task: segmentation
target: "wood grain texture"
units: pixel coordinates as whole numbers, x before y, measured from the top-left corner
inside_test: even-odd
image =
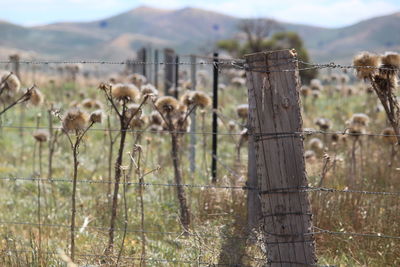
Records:
[[[257,53],[246,56],[249,97],[250,131],[255,137],[256,166],[258,178],[258,184],[261,192],[271,192],[260,195],[262,216],[262,226],[265,237],[269,266],[303,266],[316,263],[314,238],[312,234],[312,222],[310,205],[307,193],[292,189],[307,186],[307,180],[305,170],[303,140],[300,135],[265,135],[259,136],[260,133],[285,133],[302,132],[302,121],[299,102],[299,80],[297,71],[284,71],[298,69],[295,60],[295,52],[291,50],[278,51]],[[291,193],[283,192],[290,188]]]

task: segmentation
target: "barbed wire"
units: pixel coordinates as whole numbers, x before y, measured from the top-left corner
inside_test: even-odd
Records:
[[[247,265],[227,263],[215,263],[196,261],[185,260],[171,259],[164,259],[148,257],[140,257],[124,256],[119,257],[123,259],[135,261],[145,261],[154,262],[173,263],[177,263],[192,264],[210,266],[208,267],[216,266],[220,266],[241,267],[251,267]],[[107,259],[118,258],[118,255],[92,254],[76,254],[75,257],[93,257],[101,259]],[[7,253],[34,253],[34,251],[25,249],[26,250],[9,250],[0,250],[0,252]],[[55,251],[41,251],[42,254],[55,255],[59,255],[59,253]],[[267,261],[262,259],[256,259],[252,258],[252,260],[257,261]]]
[[[174,61],[170,62],[142,61],[131,60],[117,61],[95,60],[23,60],[17,61],[21,64],[41,65],[60,64],[64,65],[73,64],[111,65],[227,65],[247,70],[261,71],[266,72],[279,72],[302,71],[314,69],[322,69],[326,68],[337,69],[370,69],[393,70],[399,70],[396,68],[381,66],[371,66],[349,65],[338,64],[334,62],[326,63],[319,63],[307,62],[296,58],[294,59],[288,59],[289,61],[274,65],[261,65],[253,69],[245,65],[245,59],[233,59],[216,57],[220,62],[208,61],[204,61],[192,62],[188,61],[178,62]],[[276,70],[269,70],[266,68],[269,68],[280,65],[285,65],[292,62],[294,62],[310,66],[310,67]],[[16,62],[11,60],[0,60],[0,64],[10,64]],[[210,60],[215,58],[208,56],[194,55],[198,58],[202,58]],[[284,60],[283,58],[278,60]]]
[[[120,132],[124,131],[134,133],[143,133],[164,134],[176,133],[179,134],[186,134],[191,135],[189,134],[204,135],[214,135],[212,134],[221,135],[241,135],[241,133],[237,132],[223,132],[201,131],[192,132],[188,131],[175,131],[161,130],[153,131],[149,129],[145,130],[128,129],[126,130],[117,129],[97,128],[91,128],[87,130],[90,131],[96,131],[109,132],[107,131],[116,132]],[[34,130],[41,129],[49,129],[49,127],[43,126],[35,127],[37,126],[25,126],[5,125],[0,125],[0,128],[19,129],[30,129]],[[53,130],[61,130],[64,128],[60,127],[52,127]]]
[[[319,232],[315,232],[312,234],[322,234],[339,235],[356,236],[361,237],[374,238],[393,239],[400,240],[400,236],[395,236],[382,234],[378,233],[374,234],[366,233],[346,232],[342,231],[333,231],[324,229],[314,226],[313,227]]]
[[[204,238],[212,238],[216,239],[225,238],[243,240],[258,240],[258,239],[250,236],[246,237],[242,236],[236,236],[219,233],[219,235],[215,235],[209,234],[205,232],[199,231],[184,231],[180,232],[166,231],[156,231],[137,229],[130,229],[114,228],[113,230],[117,232],[138,233],[152,234],[159,235],[169,235],[184,236],[184,234],[191,236],[196,236]],[[7,221],[0,221],[0,225],[25,225],[39,227],[39,226],[43,227],[58,228],[66,228],[70,229],[72,227],[69,225],[59,224],[37,223],[29,222]],[[81,228],[88,229],[92,229],[94,230],[107,232],[111,229],[109,227],[89,226],[77,228],[76,227],[75,232],[82,232]]]
[[[194,264],[197,266],[203,265],[209,267],[219,266],[242,267],[251,267],[248,265],[229,263],[213,263],[198,261],[181,260],[171,259],[164,259],[148,257],[145,258],[143,257],[121,256],[122,259],[137,261],[159,262],[168,263],[177,263]],[[115,258],[119,257],[114,255],[94,254],[76,254],[75,257],[96,257],[100,259],[109,258]],[[279,263],[291,263],[287,261],[270,261],[270,260],[251,257],[251,261],[261,262],[265,262],[266,264]],[[0,252],[7,253],[34,253],[33,249],[17,250],[9,250],[7,249]],[[296,264],[304,266],[321,267],[336,267],[336,265],[323,265],[302,263],[296,262],[297,263],[291,262],[292,264]],[[49,255],[59,255],[59,253],[54,251],[42,251],[40,252]]]
[[[333,135],[354,136],[383,137],[400,137],[400,135],[393,134],[375,133],[362,132],[358,133],[354,132],[348,132],[346,127],[346,130],[336,131],[308,130],[301,131],[287,132],[269,132],[253,133],[249,130],[245,135],[254,136],[256,141],[261,141],[261,137],[267,137],[271,138],[276,137],[301,137],[320,134],[323,135]],[[244,134],[241,132],[223,132],[201,131],[189,132],[191,131],[175,131],[161,130],[153,131],[149,129],[142,130],[132,129],[123,130],[119,129],[95,128],[91,128],[87,130],[89,131],[116,132],[127,131],[125,132],[138,133],[167,134],[174,133],[180,134],[213,135],[224,135],[228,136],[230,135],[239,136]],[[48,126],[22,126],[8,125],[0,125],[0,129],[30,129],[34,130],[41,129],[49,129]],[[62,127],[52,127],[53,130],[62,130]],[[240,126],[246,127],[246,125],[242,125]]]
[[[66,65],[80,64],[97,65],[216,65],[214,64],[223,65],[229,65],[233,66],[235,65],[240,66],[243,62],[243,61],[223,59],[218,58],[219,62],[207,61],[200,61],[196,62],[182,61],[178,62],[174,61],[168,62],[155,62],[157,61],[152,62],[150,61],[146,62],[142,61],[132,61],[128,60],[124,61],[113,61],[91,60],[23,60],[17,61],[21,64],[34,65],[49,65],[53,64]],[[10,64],[16,62],[9,60],[0,60],[0,64]]]
[[[324,265],[314,264],[299,262],[288,261],[284,261],[280,260],[280,261],[267,260],[267,264],[269,265],[274,264],[285,264],[306,266],[315,267],[336,267],[336,265]]]
[[[323,187],[303,186],[305,187],[279,188],[268,190],[260,190],[259,188],[255,188],[246,186],[234,186],[212,185],[188,184],[162,183],[150,183],[146,182],[142,183],[136,182],[120,182],[117,184],[134,185],[150,186],[161,187],[177,187],[179,186],[192,188],[209,189],[211,188],[218,189],[247,190],[248,191],[259,191],[259,194],[282,194],[297,193],[314,192],[337,193],[341,193],[373,195],[398,196],[400,197],[400,192],[371,191],[363,190],[343,189],[339,189]],[[51,183],[54,182],[62,182],[71,183],[74,181],[72,179],[62,178],[46,178],[24,177],[0,177],[0,180],[19,181],[38,181]],[[100,180],[77,180],[77,183],[88,184],[116,184],[112,181]]]
[[[117,184],[134,185],[150,186],[171,187],[178,187],[178,186],[194,188],[209,189],[209,188],[220,189],[246,190],[258,190],[254,188],[236,186],[203,185],[195,184],[186,184],[164,183],[150,183],[146,182],[142,183],[136,182],[120,182]],[[72,183],[73,181],[72,179],[60,178],[48,178],[50,179],[45,178],[23,177],[0,177],[0,180],[29,181],[39,181],[52,183],[53,182],[63,182]],[[116,184],[112,181],[98,180],[77,180],[77,183],[90,184]]]
[[[297,62],[305,65],[309,65],[313,67],[323,68],[327,68],[350,69],[367,69],[386,70],[390,70],[395,71],[400,69],[394,67],[378,66],[374,66],[352,65],[348,65],[338,64],[333,62],[327,63],[316,63],[308,62],[297,59]]]
[[[372,238],[393,239],[400,240],[400,236],[389,235],[385,234],[377,233],[360,233],[356,232],[336,231],[329,230],[325,229],[315,226],[312,227],[317,231],[312,232],[293,234],[281,234],[265,232],[266,235],[275,236],[308,236],[324,234],[337,235],[357,236],[360,237]],[[0,225],[25,225],[38,227],[41,226],[45,227],[62,228],[70,228],[70,225],[57,224],[53,224],[25,222],[5,221],[0,221]],[[122,229],[116,228],[113,230],[118,232],[137,233],[155,234],[166,235],[173,235],[182,236],[184,232],[160,231],[141,230],[139,229],[134,230],[130,229]],[[186,232],[187,235],[194,236],[198,236],[204,238],[226,238],[248,240],[260,240],[253,237],[246,237],[226,235],[212,235],[202,232]],[[87,226],[83,229],[90,229],[102,231],[108,231],[111,229],[107,227]],[[81,232],[81,229],[76,229],[75,232]],[[293,241],[287,241],[290,243]],[[304,242],[303,240],[298,242]]]
[[[275,236],[285,237],[292,236],[308,236],[324,234],[337,235],[357,236],[360,237],[372,238],[393,239],[400,240],[400,236],[389,235],[385,234],[377,233],[361,233],[355,232],[335,231],[324,229],[316,226],[312,226],[316,231],[304,233],[290,234],[285,234],[265,232],[266,235]],[[38,227],[41,226],[46,227],[61,228],[65,228],[69,229],[71,225],[38,223],[28,222],[2,221],[0,221],[0,225],[25,225]],[[247,240],[260,240],[253,237],[232,236],[223,234],[219,235],[211,235],[207,233],[203,232],[185,232],[187,235],[194,236],[198,236],[204,238],[225,238]],[[137,233],[155,234],[164,235],[173,235],[182,236],[184,232],[161,231],[154,231],[137,229],[135,230],[129,229],[125,230],[125,229],[114,228],[114,231],[118,232]],[[91,229],[101,231],[108,231],[111,229],[109,227],[87,226],[83,229]],[[76,232],[83,232],[79,229],[75,229]],[[294,242],[296,241],[292,241],[286,241],[289,243]],[[306,242],[304,241],[297,241],[296,242]]]

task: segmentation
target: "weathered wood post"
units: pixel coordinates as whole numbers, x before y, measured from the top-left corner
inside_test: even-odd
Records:
[[[177,98],[178,100],[179,94],[178,90],[179,86],[179,57],[177,54],[175,57],[175,77],[174,94],[175,98]]]
[[[174,50],[167,48],[165,49],[164,50],[164,65],[165,69],[164,74],[164,85],[165,95],[169,95],[171,94],[170,89],[172,87],[174,78],[174,68],[175,54]]]
[[[245,56],[247,65],[246,75],[248,80],[250,124],[250,134],[253,135],[256,155],[256,162],[262,214],[261,224],[263,229],[265,243],[267,250],[268,266],[309,266],[316,263],[314,236],[312,234],[312,221],[310,204],[307,193],[303,189],[308,186],[303,155],[302,122],[299,101],[299,78],[297,69],[296,54],[295,50],[281,50],[283,51],[263,52]]]
[[[159,68],[158,63],[159,65],[158,58],[158,50],[157,48],[154,52],[154,86],[158,89],[159,89],[158,86],[158,70]]]
[[[146,71],[147,66],[146,61],[147,63],[147,57],[146,48],[144,47],[140,49],[137,54],[137,61],[141,63],[137,64],[136,72],[137,72],[145,76],[146,76],[147,72]]]
[[[257,228],[259,226],[259,222],[261,215],[261,206],[259,192],[258,190],[247,190],[247,207],[248,225],[248,229],[252,234],[252,230]],[[256,168],[256,159],[254,143],[254,137],[251,135],[249,135],[248,140],[248,178],[246,184],[247,187],[252,188],[258,188],[258,180]]]
[[[194,110],[190,116],[191,120],[190,131],[190,157],[189,155],[190,163],[190,170],[193,175],[196,169],[196,111]],[[191,54],[190,59],[191,69],[190,73],[191,77],[191,90],[196,90],[196,56]]]
[[[18,54],[14,54],[9,56],[9,60],[11,61],[12,65],[12,71],[21,81],[20,68],[20,56]]]

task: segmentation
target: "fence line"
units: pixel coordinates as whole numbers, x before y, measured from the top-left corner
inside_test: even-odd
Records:
[[[136,182],[120,182],[117,184],[134,185],[150,186],[169,187],[176,187],[180,186],[192,188],[197,188],[204,189],[208,188],[221,189],[244,190],[258,190],[254,188],[236,186],[228,186],[208,185],[190,184],[186,184],[164,183],[150,183],[146,182],[142,183]],[[51,178],[49,179],[45,178],[23,177],[0,177],[0,180],[7,180],[14,181],[12,180],[18,181],[16,180],[25,181],[39,181],[52,183],[53,182],[63,182],[72,183],[73,181],[72,179],[58,178]],[[115,182],[102,180],[77,180],[77,183],[90,184],[115,184]]]
[[[239,264],[225,263],[212,263],[199,261],[179,260],[174,260],[154,258],[151,257],[147,258],[139,257],[121,256],[120,259],[126,259],[136,261],[162,262],[167,263],[180,263],[195,264],[196,266],[203,265],[208,267],[219,266],[242,267],[249,267],[251,266]],[[96,257],[101,259],[108,258],[118,258],[118,256],[111,255],[95,254],[78,254],[75,256],[82,257]],[[5,253],[35,253],[31,250],[24,249],[26,250],[5,250],[1,252]],[[295,263],[291,262],[294,264],[299,264],[303,266],[322,267],[336,267],[336,265],[323,265],[313,264]],[[258,262],[264,262],[268,264],[275,263],[266,259],[255,258],[244,255],[249,258],[250,260]],[[59,255],[59,252],[46,251],[42,253],[50,255]],[[291,263],[287,262],[281,261],[280,263]]]
[[[97,60],[93,61],[79,60],[68,60],[62,61],[40,60],[36,61],[19,61],[20,64],[35,65],[42,65],[59,64],[63,65],[74,64],[78,64],[101,65],[217,65],[222,65],[239,66],[244,62],[232,60],[222,60],[217,63],[210,61],[187,62],[183,61],[175,62],[176,61],[170,62],[159,62],[129,61],[101,61]],[[0,64],[10,64],[15,62],[8,60],[0,60]]]
[[[343,131],[332,131],[312,130],[308,130],[293,132],[279,132],[267,133],[269,132],[261,133],[253,133],[249,130],[245,135],[254,136],[257,142],[266,139],[259,139],[262,137],[269,137],[269,139],[276,137],[276,138],[285,137],[302,137],[321,134],[322,135],[364,136],[373,137],[396,137],[400,136],[395,134],[371,133],[357,133],[347,132],[348,128]],[[163,134],[167,134],[174,133],[191,135],[189,134],[204,135],[213,135],[213,134],[225,136],[231,136],[229,135],[237,136],[244,135],[240,132],[223,132],[201,131],[192,132],[184,131],[173,131],[163,130],[159,131],[145,130],[135,130],[131,129],[125,130],[118,129],[96,128],[91,128],[87,131],[99,131],[108,132],[106,131],[119,132],[124,131],[134,133],[144,133]],[[43,126],[26,126],[4,125],[0,125],[0,129],[30,129],[34,130],[41,129],[49,129],[49,127]],[[52,127],[52,129],[57,130],[62,130],[62,127]],[[245,127],[247,125],[239,125]]]
[[[242,240],[257,240],[257,238],[250,237],[236,236],[228,235],[224,234],[218,235],[211,235],[204,232],[183,232],[161,231],[155,231],[136,229],[127,229],[127,230],[120,228],[114,228],[114,231],[120,232],[135,233],[155,234],[162,235],[174,235],[181,236],[184,234],[191,236],[198,236],[204,238],[213,238],[217,239],[222,238],[226,238]],[[57,224],[37,223],[29,222],[7,221],[0,221],[0,225],[24,225],[33,226],[40,227],[38,226],[57,228],[71,228],[71,225]],[[111,229],[109,227],[87,226],[83,229],[90,229],[107,232]],[[75,229],[76,232],[80,232],[80,229]]]
[[[368,69],[393,70],[392,71],[398,70],[397,68],[370,66],[346,65],[338,64],[333,62],[327,63],[316,63],[308,62],[297,59],[284,63],[258,66],[257,68],[250,68],[245,64],[243,59],[223,59],[219,58],[219,62],[208,61],[190,62],[191,61],[183,62],[161,62],[127,61],[114,61],[92,60],[19,60],[20,64],[42,65],[59,64],[65,65],[70,64],[81,64],[104,65],[215,65],[228,65],[231,67],[258,72],[263,72],[267,73],[274,72],[281,72],[302,71],[314,69],[361,69],[359,68]],[[268,70],[268,68],[281,65],[285,65],[291,62],[295,62],[309,66],[309,67],[289,69],[273,70]],[[10,64],[15,62],[12,60],[0,60],[0,64]],[[210,59],[210,60],[215,59],[212,57],[202,56],[196,55],[196,57]]]
[[[293,235],[289,235],[274,233],[266,233],[267,235],[274,236],[306,236],[326,234],[333,235],[342,235],[364,237],[368,238],[372,238],[391,239],[400,240],[400,236],[396,236],[378,233],[360,233],[356,232],[336,231],[329,230],[320,228],[316,226],[312,226],[316,231],[308,233],[298,233]],[[242,240],[258,240],[257,238],[251,237],[235,236],[222,234],[220,235],[211,235],[204,232],[187,232],[186,234],[190,236],[196,236],[204,238],[228,238]],[[70,225],[56,224],[37,223],[27,222],[5,221],[0,221],[0,225],[25,225],[39,227],[66,228],[70,228]],[[158,235],[173,235],[182,236],[184,232],[160,231],[155,231],[135,229],[135,230],[130,229],[114,228],[114,231],[120,232],[133,233],[160,234]],[[108,227],[91,226],[87,226],[83,229],[90,229],[107,232],[111,229]],[[75,231],[80,233],[81,229],[76,229]],[[292,243],[292,240],[287,242]],[[298,242],[304,242],[303,240]]]
[[[395,236],[380,234],[381,233],[375,234],[360,233],[352,232],[342,232],[326,230],[315,226],[313,226],[315,229],[319,231],[320,232],[315,232],[315,234],[321,234],[340,235],[344,235],[353,236],[364,237],[389,239],[393,239],[400,240],[400,236]]]
[[[138,257],[124,256],[119,257],[123,259],[135,261],[146,261],[153,262],[176,263],[181,263],[201,265],[210,266],[220,266],[243,267],[251,267],[247,265],[225,263],[213,263],[197,261],[181,260],[165,259],[153,258],[149,257],[149,258]],[[110,259],[115,258],[116,260],[119,256],[115,255],[93,254],[77,254],[74,256],[81,257],[93,257],[101,259],[105,259],[106,258]],[[2,252],[11,253],[35,253],[31,250],[5,250]],[[42,251],[41,253],[52,255],[59,255],[59,253],[54,251]],[[250,258],[254,261],[267,261],[263,259]],[[326,266],[319,266],[322,267],[328,267]]]
[[[371,191],[362,190],[342,189],[329,188],[325,187],[321,187],[305,186],[306,187],[286,188],[278,188],[273,190],[265,191],[260,191],[259,194],[283,194],[303,192],[315,192],[336,193],[361,194],[368,195],[372,195],[395,196],[400,197],[400,192]],[[225,186],[211,185],[189,184],[180,184],[180,185],[172,183],[150,183],[146,182],[142,183],[138,182],[120,182],[117,184],[134,185],[150,186],[161,187],[176,187],[180,186],[192,188],[209,189],[211,188],[218,189],[245,190],[252,191],[252,190],[259,191],[259,189],[245,186]],[[0,180],[19,181],[39,181],[51,183],[56,182],[64,182],[71,183],[74,181],[72,179],[60,178],[50,178],[18,177],[0,177]],[[77,180],[77,183],[90,184],[115,184],[115,182],[102,180]]]

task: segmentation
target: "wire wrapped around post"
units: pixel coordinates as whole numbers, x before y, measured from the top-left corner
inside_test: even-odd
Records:
[[[277,267],[286,266],[315,266],[316,261],[314,237],[311,231],[312,225],[311,209],[307,193],[301,188],[308,185],[305,170],[303,140],[300,135],[292,134],[302,131],[302,121],[299,100],[299,79],[297,71],[285,72],[280,70],[291,69],[296,70],[297,66],[295,59],[297,53],[293,50],[283,50],[257,53],[246,56],[246,76],[248,80],[249,110],[249,130],[254,138],[255,156],[262,215],[261,220],[262,232],[265,239],[267,266]],[[293,188],[292,193],[282,193],[276,188]],[[264,133],[284,133],[282,134],[271,134],[264,137]],[[274,194],[269,194],[265,192],[274,192]]]

